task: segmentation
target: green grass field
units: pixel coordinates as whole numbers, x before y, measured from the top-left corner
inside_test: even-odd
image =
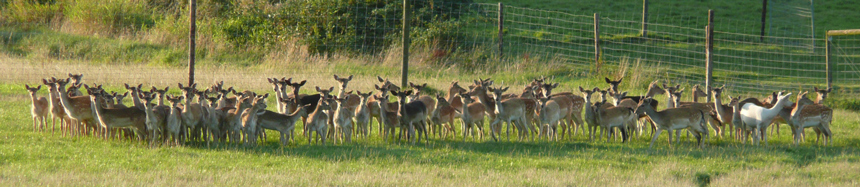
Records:
[[[648,148],[649,136],[634,137],[629,143],[593,141],[581,134],[560,142],[538,141],[519,141],[463,140],[461,135],[415,144],[383,141],[375,131],[369,139],[356,139],[353,143],[320,145],[308,144],[307,137],[299,135],[290,146],[279,146],[276,132],[268,130],[268,138],[259,146],[251,147],[223,144],[207,147],[195,142],[182,147],[163,146],[152,148],[140,141],[104,140],[93,137],[65,137],[49,132],[34,132],[29,112],[31,102],[23,84],[37,84],[39,79],[71,73],[85,73],[85,83],[105,84],[107,91],[123,91],[121,83],[138,83],[162,87],[186,81],[184,65],[187,60],[183,30],[185,22],[162,18],[146,33],[107,36],[77,34],[83,32],[114,32],[116,28],[63,28],[63,22],[33,26],[0,25],[0,140],[0,186],[230,186],[243,185],[266,186],[680,186],[859,186],[860,178],[860,116],[857,98],[835,94],[827,104],[834,108],[833,145],[815,145],[814,132],[807,130],[806,142],[793,147],[789,128],[782,124],[780,135],[770,136],[770,146],[754,146],[726,137],[711,136],[704,149],[698,149],[690,138],[683,138],[680,144],[669,146],[666,133],[662,133],[652,150]],[[274,49],[262,47],[232,48],[218,44],[219,40],[203,37],[198,62],[197,81],[206,86],[213,81],[224,80],[228,86],[264,92],[272,92],[264,77],[289,77],[309,80],[302,93],[310,93],[314,86],[336,86],[330,75],[357,75],[349,88],[363,91],[372,90],[376,75],[399,80],[401,53],[394,47],[380,54],[365,56],[334,54],[323,57],[307,53],[301,45],[285,44]],[[546,58],[520,58],[502,62],[494,61],[490,49],[476,49],[475,53],[452,54],[449,59],[437,60],[429,50],[413,50],[409,81],[428,83],[436,91],[445,89],[454,80],[466,85],[479,78],[490,78],[516,92],[531,79],[546,75],[561,84],[559,90],[576,92],[577,87],[607,87],[601,77],[626,77],[621,89],[642,95],[650,80],[684,84],[692,77],[671,77],[665,72],[702,73],[702,68],[671,66],[665,63],[639,64],[635,59],[612,61],[600,72],[593,72],[593,68]],[[718,18],[728,17],[734,20],[759,20],[760,1],[652,1],[651,7],[659,23],[701,26],[680,18],[687,16],[703,17],[708,9],[716,9]],[[502,1],[509,6],[590,14],[597,11],[606,16],[628,14],[634,17],[641,11],[641,1]],[[831,29],[854,29],[857,10],[852,1],[815,1],[816,34]],[[589,42],[560,37],[539,29],[526,32],[509,31],[510,37],[543,38],[541,45],[556,46],[556,41]],[[717,77],[757,78],[760,72],[716,72]],[[636,39],[636,33],[623,33],[605,38],[629,43]],[[699,46],[644,43],[673,49],[699,50]],[[52,10],[30,11],[24,7],[15,11],[34,17],[51,17],[38,15]],[[657,35],[673,42],[702,43],[695,39]],[[727,95],[763,96],[730,87]],[[746,50],[756,45],[727,46],[725,50]],[[534,50],[526,46],[509,46],[509,50]],[[777,82],[797,82],[777,77],[764,77]],[[162,16],[169,13],[155,12],[150,16]],[[88,1],[93,7],[102,1]],[[270,110],[276,106],[270,96]],[[464,32],[481,31],[466,27]],[[717,78],[718,85],[726,80]]]
[[[49,132],[33,132],[29,112],[30,100],[21,83],[4,83],[0,87],[0,147],[0,186],[43,185],[99,186],[104,185],[235,185],[296,186],[336,185],[363,186],[443,185],[450,186],[500,185],[506,186],[633,185],[656,186],[660,185],[705,186],[771,185],[775,186],[798,185],[852,186],[858,184],[857,175],[860,170],[860,140],[857,125],[860,121],[860,113],[837,109],[832,127],[835,137],[832,146],[814,145],[814,135],[799,146],[792,146],[788,128],[783,125],[779,136],[771,136],[770,146],[752,146],[727,138],[711,138],[704,149],[696,148],[691,139],[685,138],[678,144],[669,146],[664,132],[653,149],[648,149],[649,136],[635,137],[628,143],[597,141],[588,141],[587,136],[579,134],[570,139],[559,142],[537,141],[511,141],[493,142],[488,139],[462,142],[462,137],[434,138],[424,143],[385,142],[375,133],[368,139],[358,139],[351,143],[331,145],[308,144],[306,137],[300,136],[289,146],[279,146],[276,132],[269,131],[267,140],[257,147],[238,146],[230,144],[207,147],[195,142],[183,147],[164,147],[150,148],[140,141],[104,140],[93,137],[65,137]],[[433,79],[433,73],[419,70],[414,81],[424,81],[444,86],[449,81]],[[600,82],[581,79],[562,80],[563,85],[602,86]],[[345,73],[357,71],[341,66],[328,73]],[[366,82],[373,71],[355,74]],[[334,84],[329,76],[311,82],[331,82],[317,84]],[[358,90],[370,89],[367,84],[355,84]],[[118,90],[120,85],[107,85],[109,90]],[[453,77],[464,82],[470,77]],[[292,74],[296,77],[311,77],[305,74]],[[91,82],[105,81],[92,77]],[[564,86],[565,91],[574,86]],[[516,83],[507,83],[516,88]]]

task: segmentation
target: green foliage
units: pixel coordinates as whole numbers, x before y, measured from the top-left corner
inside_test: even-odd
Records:
[[[0,2],[0,24],[7,25],[5,24],[14,25],[36,25],[49,23],[57,17],[62,15],[60,11],[59,12],[61,6],[52,0],[41,0],[37,1],[23,0],[14,0],[8,1],[4,0]]]
[[[99,1],[76,1],[65,7],[63,13],[67,16],[66,20],[76,29],[83,29],[79,32],[105,35],[112,35],[124,32],[134,32],[144,30],[153,26],[156,21],[156,16],[151,13],[152,11],[145,2],[132,0],[117,0],[106,3]]]

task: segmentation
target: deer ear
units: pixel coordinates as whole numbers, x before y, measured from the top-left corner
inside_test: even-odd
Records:
[[[609,77],[605,77],[605,81],[606,83],[610,83],[613,82],[609,79],[607,78]]]
[[[317,86],[315,86],[315,88],[317,91],[318,92],[322,92],[320,88]]]
[[[390,93],[393,95],[397,96],[399,94],[395,91],[391,90]]]
[[[335,73],[333,77],[334,77],[334,79],[338,80],[336,79],[340,79],[339,78]]]
[[[378,81],[380,82],[384,82],[384,79],[379,76],[377,76]]]
[[[351,80],[353,79],[353,75],[351,75],[346,79]]]
[[[580,85],[579,88],[580,92],[585,92],[585,91]]]

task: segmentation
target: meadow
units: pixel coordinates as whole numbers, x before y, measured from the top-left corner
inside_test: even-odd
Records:
[[[704,148],[697,148],[692,138],[682,138],[681,143],[669,145],[663,132],[652,150],[648,148],[650,135],[634,136],[630,142],[590,140],[583,133],[558,142],[544,140],[522,141],[463,140],[461,135],[450,137],[431,137],[430,141],[414,144],[380,139],[375,121],[372,137],[344,144],[309,144],[306,136],[299,135],[289,146],[280,146],[276,131],[267,131],[268,139],[254,147],[229,144],[204,145],[195,141],[185,146],[150,146],[141,141],[103,139],[89,136],[67,137],[51,131],[34,131],[29,113],[31,101],[23,85],[39,84],[42,78],[65,76],[69,73],[84,73],[84,83],[105,85],[107,91],[124,92],[123,83],[173,87],[172,94],[178,94],[176,83],[187,83],[186,25],[183,4],[162,6],[166,1],[131,1],[125,0],[90,13],[102,1],[83,1],[65,9],[67,20],[53,14],[61,4],[32,5],[16,1],[0,1],[0,80],[0,186],[234,186],[239,185],[274,186],[621,186],[858,186],[860,169],[860,105],[852,95],[836,95],[826,103],[834,108],[833,145],[815,145],[814,132],[807,130],[806,141],[794,147],[788,126],[781,124],[779,135],[772,135],[768,146],[746,144],[728,137],[710,136]],[[293,40],[277,38],[269,45],[238,45],[216,26],[239,22],[228,18],[253,18],[258,12],[240,10],[272,11],[275,6],[253,1],[201,1],[200,15],[212,17],[201,21],[196,82],[207,87],[215,81],[225,81],[225,85],[271,94],[271,87],[264,78],[285,77],[309,81],[301,93],[313,93],[313,86],[336,87],[332,74],[357,76],[348,88],[363,91],[372,91],[377,75],[399,83],[401,52],[395,43],[377,54],[363,55],[336,53],[321,55],[309,52],[309,46]],[[549,58],[520,58],[498,61],[484,53],[459,53],[441,60],[428,48],[414,47],[410,60],[410,81],[430,84],[432,94],[441,93],[455,80],[466,86],[478,78],[490,78],[516,92],[532,79],[547,75],[551,82],[560,83],[559,91],[579,93],[577,88],[607,87],[602,77],[625,77],[620,89],[642,95],[650,81],[680,83],[689,90],[691,85],[681,78],[667,76],[665,71],[702,72],[701,68],[671,66],[659,63],[639,63],[635,58],[614,61],[602,71],[596,73],[593,68]],[[652,1],[653,13],[672,18],[701,14],[712,8],[717,10],[717,16],[743,20],[757,20],[758,1],[683,1],[667,3]],[[566,11],[639,14],[641,1],[587,1],[503,1],[507,5],[546,10]],[[856,14],[851,1],[816,1],[816,34],[828,29],[845,29],[855,27],[848,16]],[[756,97],[765,96],[728,86],[726,95]],[[220,2],[239,2],[235,12],[218,12]],[[101,19],[117,12],[133,16],[127,20]],[[661,19],[655,21],[672,25],[685,19]],[[680,49],[698,50],[697,46],[676,46]],[[721,76],[754,76],[748,72]],[[740,51],[752,46],[726,46]],[[511,36],[536,34],[511,32]],[[276,106],[270,96],[270,111]],[[687,38],[666,38],[686,42]],[[38,95],[46,96],[44,87]],[[619,35],[618,40],[630,39]]]

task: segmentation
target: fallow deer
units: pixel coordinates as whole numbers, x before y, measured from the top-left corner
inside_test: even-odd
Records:
[[[29,93],[32,102],[31,105],[31,115],[32,115],[34,131],[44,130],[45,126],[47,126],[47,117],[50,111],[50,106],[48,100],[44,97],[38,97],[37,92],[43,87],[40,85],[36,87],[31,87],[25,84],[25,87]]]

